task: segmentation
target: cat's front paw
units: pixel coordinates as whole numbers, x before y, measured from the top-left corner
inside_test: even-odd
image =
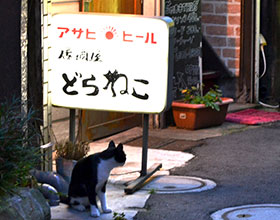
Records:
[[[103,209],[103,213],[111,213],[113,211],[111,209],[107,208],[103,208],[102,211]]]
[[[90,206],[91,212],[91,216],[95,218],[99,217],[100,215],[100,213],[97,207],[93,205]]]
[[[93,212],[91,210],[91,216],[95,218],[99,217],[100,216],[100,212],[98,210]]]

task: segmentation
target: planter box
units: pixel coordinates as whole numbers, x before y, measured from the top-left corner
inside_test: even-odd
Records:
[[[203,104],[189,104],[178,101],[173,101],[172,104],[173,116],[177,127],[180,128],[188,129],[193,130],[202,128],[206,128],[208,127],[221,125],[224,122],[229,104],[233,102],[233,99],[229,98],[222,98],[222,103],[218,104],[220,105],[220,111],[217,111],[208,107],[207,107]]]

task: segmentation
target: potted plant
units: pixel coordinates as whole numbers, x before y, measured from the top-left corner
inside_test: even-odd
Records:
[[[183,100],[175,101],[172,102],[172,107],[173,115],[175,123],[178,128],[183,128],[192,130],[214,126],[220,125],[224,122],[227,110],[229,103],[233,102],[233,99],[227,98],[222,97],[222,93],[216,85],[208,91],[205,95],[201,95],[200,87],[193,87],[182,90]]]
[[[75,166],[76,162],[86,156],[89,151],[89,146],[88,142],[76,142],[74,143],[70,141],[63,141],[55,144],[56,156],[56,170],[58,174],[59,174],[69,183],[71,179],[71,175],[73,167]]]

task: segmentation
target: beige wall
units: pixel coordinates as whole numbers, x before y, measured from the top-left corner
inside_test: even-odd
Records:
[[[52,14],[62,12],[79,12],[80,6],[80,0],[52,0]]]

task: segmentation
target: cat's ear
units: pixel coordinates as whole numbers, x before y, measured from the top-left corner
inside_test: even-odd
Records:
[[[115,148],[115,144],[114,141],[110,141],[109,146],[108,144],[108,148]]]
[[[119,145],[118,143],[117,149],[122,151],[123,149],[123,144],[121,142]]]

